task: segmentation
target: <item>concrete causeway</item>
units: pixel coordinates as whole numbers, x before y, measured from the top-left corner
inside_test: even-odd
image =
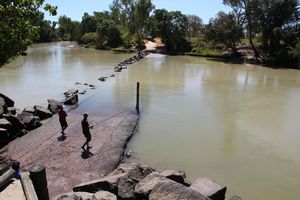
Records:
[[[69,126],[66,130],[67,138],[63,141],[60,133],[60,125],[56,114],[52,119],[39,128],[32,131],[20,138],[13,141],[1,150],[0,155],[6,159],[12,159],[20,161],[22,171],[27,171],[32,165],[39,164],[45,165],[46,169],[49,193],[51,198],[59,194],[71,191],[72,187],[83,182],[90,181],[97,178],[103,177],[115,169],[122,160],[126,144],[132,135],[138,122],[138,116],[134,110],[128,110],[107,116],[89,116],[88,120],[90,125],[95,125],[91,131],[92,137],[90,153],[83,153],[81,147],[85,141],[81,128],[82,115],[77,113],[74,110],[69,112],[67,119]]]

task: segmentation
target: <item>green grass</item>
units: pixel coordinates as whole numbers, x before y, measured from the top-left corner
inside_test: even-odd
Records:
[[[193,48],[191,52],[185,53],[185,55],[197,56],[212,57],[222,58],[226,57],[223,53],[215,49],[201,48]]]

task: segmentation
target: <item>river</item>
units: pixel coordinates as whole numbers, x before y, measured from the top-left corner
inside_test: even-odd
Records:
[[[15,100],[17,108],[21,111],[24,107],[38,104],[46,106],[48,98],[61,99],[65,90],[72,88],[87,90],[86,94],[80,96],[80,103],[88,100],[87,106],[79,106],[78,112],[88,112],[92,115],[113,114],[135,107],[135,92],[136,82],[141,82],[140,101],[141,116],[136,134],[129,143],[129,147],[133,152],[133,156],[128,160],[148,164],[161,169],[177,169],[185,171],[188,179],[192,181],[199,177],[207,176],[228,187],[227,196],[237,194],[248,200],[273,199],[271,200],[300,199],[300,158],[299,154],[300,138],[300,71],[288,69],[273,69],[255,65],[226,63],[196,57],[182,56],[159,56],[151,55],[138,63],[131,65],[120,73],[115,73],[112,68],[120,61],[131,56],[130,54],[115,54],[111,52],[80,48],[69,48],[70,43],[37,44],[29,48],[27,57],[20,57],[10,64],[0,69],[0,91]],[[91,89],[85,85],[75,85],[76,82],[96,85],[96,89]],[[109,76],[106,82],[97,81],[100,76]],[[116,77],[109,77],[114,73]]]

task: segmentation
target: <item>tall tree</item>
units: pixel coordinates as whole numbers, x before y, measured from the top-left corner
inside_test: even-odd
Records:
[[[86,33],[96,32],[97,26],[96,20],[94,16],[90,16],[88,13],[84,13],[83,18],[82,16],[81,27],[81,34],[84,35]]]
[[[242,35],[242,28],[238,23],[234,15],[232,14],[227,14],[223,12],[219,12],[214,20],[212,18],[206,28],[205,36],[208,40],[216,42],[220,42],[222,43],[228,48],[232,49],[232,50],[236,56],[239,56],[239,54],[236,47],[237,42],[241,39]]]
[[[38,34],[38,27],[33,24],[32,21],[33,18],[37,17],[36,13],[38,12],[41,7],[43,7],[44,0],[29,0],[25,1],[15,0],[1,0],[0,9],[0,58],[0,66],[6,63],[12,58],[18,55],[25,53],[27,48],[33,41]],[[44,9],[50,12],[50,14],[55,15],[56,13],[56,7],[47,4],[44,5]]]
[[[149,22],[150,13],[151,13],[154,8],[154,6],[151,1],[152,0],[114,0],[110,8],[112,12],[114,18],[120,21],[124,26],[122,27],[127,27],[129,32],[131,36],[135,35],[138,43],[140,42],[145,33],[145,28]]]
[[[166,45],[166,50],[171,53],[174,52],[183,52],[188,51],[190,50],[190,46],[186,39],[187,29],[188,19],[187,21],[187,16],[182,14],[180,11],[174,11],[168,12],[167,10],[163,9],[157,9],[159,10],[155,10],[151,20],[153,24],[151,32],[152,37],[153,36],[158,36],[162,37],[163,41]]]
[[[188,37],[197,37],[200,33],[204,26],[203,22],[201,18],[195,15],[188,15],[187,17],[188,21],[188,25],[187,34]]]
[[[257,23],[258,21],[257,17],[258,16],[253,13],[257,13],[257,8],[259,8],[259,0],[223,0],[223,4],[230,6],[238,17],[238,20],[241,24],[246,29],[250,44],[255,53],[255,56],[257,63],[258,61],[259,54],[256,47],[253,42],[254,37],[255,35],[255,31],[257,27]]]

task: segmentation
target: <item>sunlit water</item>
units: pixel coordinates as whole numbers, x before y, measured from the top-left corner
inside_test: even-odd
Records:
[[[111,114],[118,113],[135,106],[135,92],[136,82],[141,82],[140,99],[141,117],[136,134],[128,146],[133,150],[133,157],[129,160],[149,164],[160,169],[178,169],[186,172],[188,179],[192,181],[199,177],[206,176],[212,178],[228,187],[227,197],[237,193],[247,200],[267,200],[300,199],[300,149],[300,70],[272,69],[254,65],[227,64],[195,57],[175,56],[150,56],[120,73],[113,72],[113,68],[120,60],[132,56],[128,54],[114,54],[108,51],[99,51],[91,49],[77,48],[68,48],[69,43],[56,43],[44,45],[36,45],[28,51],[28,56],[20,58],[0,70],[0,91],[14,99],[19,110],[36,104],[47,105],[46,98],[61,99],[64,91],[71,88],[82,90],[86,89],[87,93],[79,97],[81,104],[76,112],[89,112],[93,115]],[[97,80],[100,76],[109,76],[115,73],[117,77],[109,78],[105,83]],[[94,84],[96,89],[91,89],[87,86],[81,85],[75,85],[75,82]]]

